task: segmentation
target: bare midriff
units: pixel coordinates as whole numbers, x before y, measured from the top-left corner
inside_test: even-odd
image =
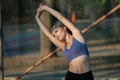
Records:
[[[89,60],[89,56],[85,55],[81,55],[83,56],[79,56],[74,59],[70,61],[69,66],[69,71],[74,73],[79,74],[85,73],[89,71],[90,71]]]

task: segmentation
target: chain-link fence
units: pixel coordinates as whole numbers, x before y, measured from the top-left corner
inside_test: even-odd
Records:
[[[3,52],[4,68],[4,76],[10,76],[17,75],[16,73],[24,72],[25,69],[35,63],[39,58],[40,46],[41,42],[40,38],[41,34],[40,35],[40,30],[36,22],[34,17],[35,17],[36,10],[39,4],[39,3],[43,1],[45,3],[58,11],[67,18],[75,25],[81,30],[91,24],[99,18],[108,12],[116,6],[120,4],[120,0],[44,0],[40,1],[36,0],[2,0],[2,10],[1,8],[2,14],[2,30],[3,34],[2,41],[3,45],[2,46]],[[95,78],[119,78],[120,74],[120,43],[120,36],[119,38],[120,30],[120,9],[119,9],[95,26],[83,35],[85,39],[89,49],[91,62],[90,63]],[[57,57],[53,57],[49,60],[45,62],[36,69],[30,74],[25,78],[27,79],[44,78],[52,78],[51,80],[57,79],[65,76],[65,73],[67,69],[67,64],[63,56],[59,56],[59,52]],[[51,22],[55,23],[57,21],[54,17],[50,17]],[[49,71],[47,72],[45,74],[45,71]]]

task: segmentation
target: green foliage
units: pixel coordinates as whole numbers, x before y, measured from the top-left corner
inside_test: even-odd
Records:
[[[106,4],[106,0],[105,0],[100,1],[104,4],[105,2]]]
[[[116,3],[119,4],[120,4],[120,0],[116,0]]]

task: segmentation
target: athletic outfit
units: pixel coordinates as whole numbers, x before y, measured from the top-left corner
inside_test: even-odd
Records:
[[[88,55],[89,57],[89,51],[88,53],[87,45],[79,41],[74,38],[73,39],[72,44],[70,49],[67,49],[65,45],[64,50],[64,55],[68,61],[69,62],[73,59],[79,56],[84,55]]]
[[[68,62],[69,62],[75,58],[82,55],[86,55],[89,56],[89,51],[88,53],[87,45],[79,41],[74,38],[73,39],[72,44],[70,48],[71,49],[67,49],[65,45],[64,50],[64,55],[66,58]],[[81,74],[71,73],[73,72],[68,71],[66,76],[65,79],[66,80],[94,80],[92,73],[92,71],[91,71]]]
[[[79,74],[73,73],[69,71],[68,71],[66,75],[65,80],[94,80],[93,76],[92,71],[87,72],[85,73]]]

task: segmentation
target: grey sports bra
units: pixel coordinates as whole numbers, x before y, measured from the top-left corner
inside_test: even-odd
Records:
[[[69,62],[73,59],[79,56],[84,55],[88,55],[89,57],[89,51],[88,53],[87,45],[86,44],[79,41],[74,38],[73,37],[73,41],[70,49],[67,49],[65,45],[64,50],[64,55],[68,61]]]

